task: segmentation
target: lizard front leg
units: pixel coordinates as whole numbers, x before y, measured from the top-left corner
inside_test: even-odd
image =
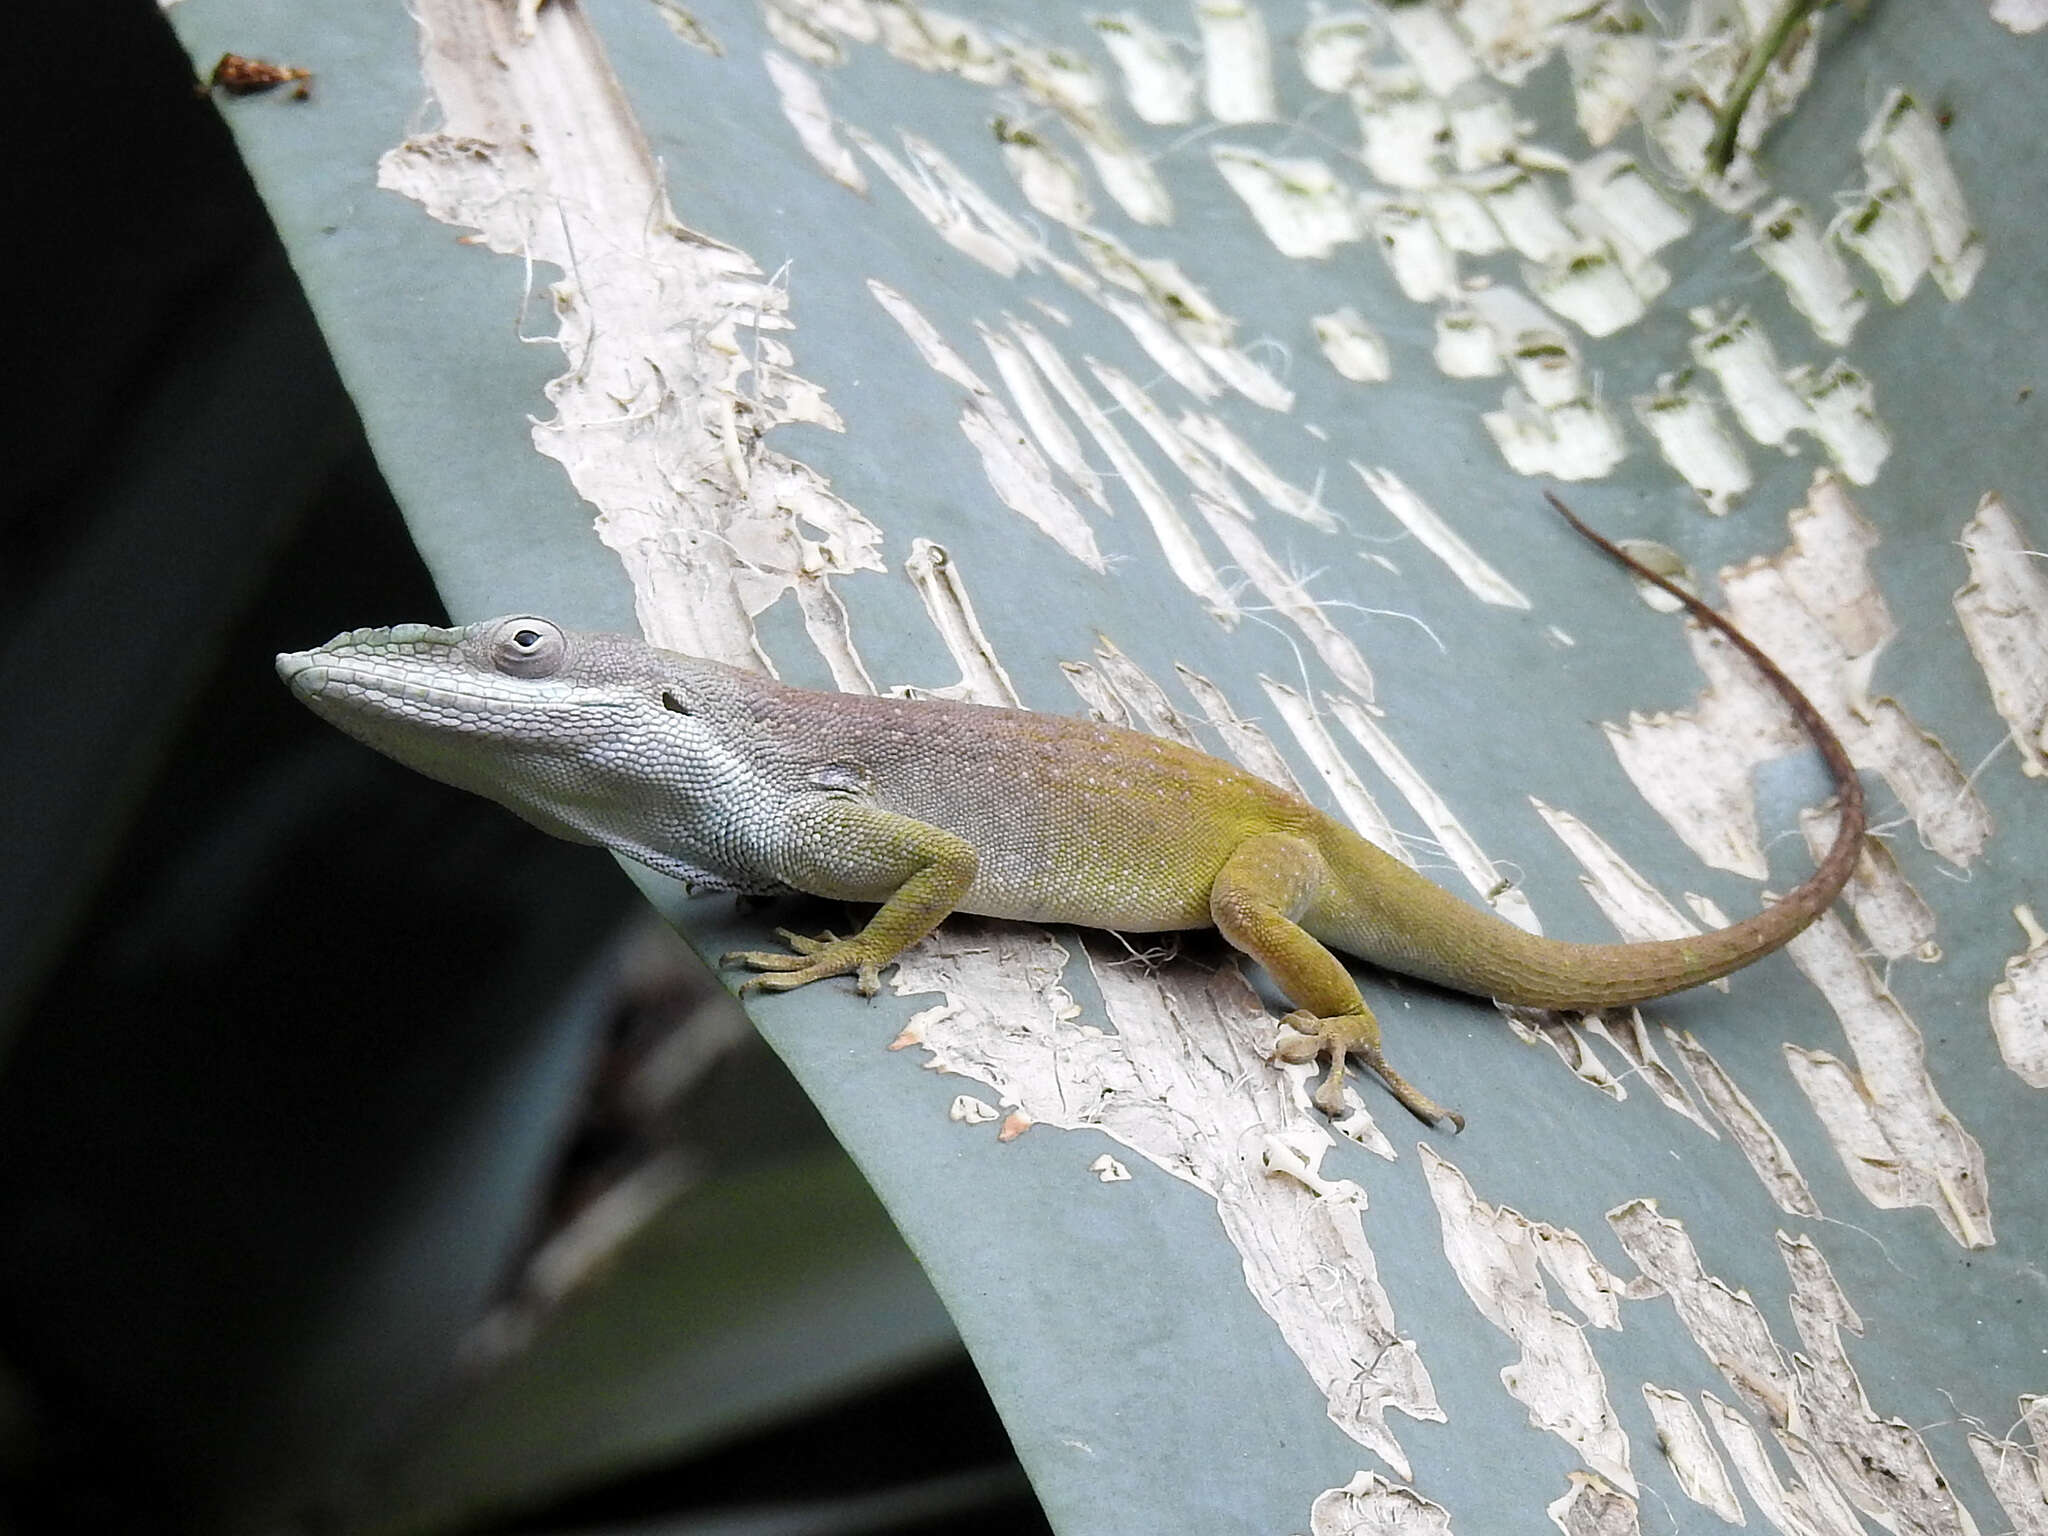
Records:
[[[1297,1009],[1282,1021],[1298,1033],[1280,1051],[1287,1060],[1329,1059],[1329,1072],[1313,1097],[1318,1108],[1333,1116],[1341,1114],[1347,1058],[1356,1056],[1380,1076],[1402,1105],[1430,1125],[1447,1118],[1462,1131],[1463,1117],[1437,1104],[1405,1080],[1383,1057],[1380,1027],[1341,960],[1294,921],[1308,905],[1319,880],[1327,878],[1320,854],[1312,842],[1278,831],[1249,837],[1233,851],[1211,886],[1211,918],[1228,942],[1263,965]]]
[[[970,843],[941,828],[840,796],[822,795],[798,802],[790,812],[782,878],[791,886],[816,895],[882,903],[874,917],[854,935],[811,938],[777,929],[790,951],[742,951],[723,955],[721,965],[743,965],[762,974],[747,978],[738,991],[785,991],[819,980],[853,972],[862,996],[878,992],[880,969],[929,933],[952,911],[974,881],[979,861]]]

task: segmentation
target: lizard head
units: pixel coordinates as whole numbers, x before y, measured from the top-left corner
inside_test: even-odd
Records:
[[[733,767],[732,717],[745,709],[745,676],[725,667],[657,649],[631,636],[570,630],[542,617],[516,614],[452,629],[416,624],[349,631],[312,650],[278,655],[277,670],[299,700],[351,736],[416,770],[497,801],[556,836],[603,843],[638,858],[667,828],[648,824],[652,816],[688,816],[693,802],[711,802]]]

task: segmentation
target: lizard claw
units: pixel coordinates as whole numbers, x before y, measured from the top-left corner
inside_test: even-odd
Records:
[[[856,936],[842,939],[828,931],[815,938],[778,928],[775,933],[792,951],[736,951],[720,956],[720,967],[739,965],[761,973],[746,979],[737,989],[741,997],[756,992],[781,992],[840,975],[855,973],[857,990],[864,996],[874,996],[880,989],[880,964],[865,954]]]
[[[1284,1031],[1275,1045],[1275,1054],[1284,1061],[1299,1062],[1328,1059],[1329,1070],[1311,1096],[1317,1110],[1334,1119],[1345,1113],[1344,1086],[1349,1057],[1355,1054],[1384,1081],[1396,1100],[1417,1117],[1433,1127],[1447,1119],[1457,1132],[1464,1130],[1464,1116],[1442,1106],[1417,1089],[1388,1064],[1379,1046],[1377,1024],[1368,1015],[1322,1018],[1300,1009],[1280,1020]]]

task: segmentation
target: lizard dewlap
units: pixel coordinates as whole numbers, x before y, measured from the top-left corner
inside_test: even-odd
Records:
[[[1756,662],[1817,742],[1836,781],[1841,820],[1836,843],[1813,876],[1763,913],[1703,936],[1667,941],[1588,945],[1535,936],[1457,898],[1298,797],[1227,763],[1172,742],[1086,720],[970,704],[809,691],[615,634],[572,631],[537,616],[509,616],[453,629],[416,625],[350,631],[315,649],[277,657],[279,674],[306,705],[360,741],[426,774],[493,799],[551,834],[601,846],[703,889],[764,893],[790,890],[879,906],[874,918],[850,937],[782,935],[788,947],[726,956],[756,972],[741,989],[782,990],[849,973],[867,995],[879,989],[879,971],[953,912],[1135,932],[1211,927],[1263,966],[1295,1006],[1282,1054],[1330,1060],[1316,1103],[1340,1113],[1346,1057],[1362,1059],[1418,1117],[1463,1122],[1406,1082],[1383,1058],[1378,1024],[1335,951],[1464,992],[1538,1008],[1589,1009],[1643,1001],[1721,977],[1779,948],[1827,908],[1855,865],[1865,824],[1860,786],[1839,742],[1799,690],[1724,618],[1587,529],[1558,503],[1572,525],[1643,579],[1664,588]]]

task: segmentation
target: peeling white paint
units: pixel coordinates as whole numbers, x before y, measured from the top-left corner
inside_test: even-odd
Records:
[[[1745,1525],[1743,1510],[1721,1458],[1689,1400],[1683,1394],[1645,1382],[1641,1389],[1646,1405],[1656,1425],[1660,1446],[1684,1496],[1711,1510],[1728,1524]]]
[[[1447,104],[1448,122],[1453,142],[1453,160],[1459,171],[1468,173],[1502,165],[1512,157],[1520,138],[1520,128],[1510,100],[1486,88],[1466,87]]]
[[[1219,418],[1184,410],[1176,425],[1182,436],[1218,460],[1252,489],[1269,507],[1330,533],[1339,532],[1341,525],[1316,496],[1283,479]]]
[[[1409,1462],[1385,1421],[1389,1411],[1440,1421],[1445,1417],[1412,1341],[1399,1335],[1364,1232],[1365,1191],[1348,1181],[1272,1176],[1263,1153],[1276,1135],[1315,1154],[1304,1164],[1311,1174],[1332,1137],[1306,1100],[1311,1067],[1276,1067],[1267,1060],[1274,1024],[1234,966],[1148,968],[1106,936],[1090,936],[1086,954],[1115,1034],[1080,1020],[1060,979],[1067,952],[1048,935],[1016,925],[954,921],[906,954],[893,982],[899,994],[946,992],[950,1004],[924,1013],[897,1043],[926,1049],[930,1067],[981,1081],[1032,1124],[1094,1130],[1214,1199],[1225,1234],[1242,1257],[1247,1285],[1326,1400],[1331,1421],[1406,1478]]]
[[[1361,157],[1370,175],[1384,186],[1411,189],[1428,188],[1440,178],[1436,162],[1449,128],[1443,106],[1413,75],[1405,74],[1378,78],[1371,87],[1354,88],[1351,99],[1361,136]]]
[[[1357,382],[1383,382],[1392,376],[1391,354],[1385,340],[1356,309],[1346,306],[1334,311],[1313,317],[1313,329],[1323,355],[1342,377]]]
[[[1273,157],[1247,145],[1214,144],[1209,155],[1219,174],[1247,207],[1257,225],[1280,253],[1289,257],[1320,259],[1329,256],[1338,246],[1364,238],[1365,228],[1356,195],[1319,159]]]
[[[1891,437],[1876,414],[1874,389],[1867,377],[1838,357],[1816,376],[1803,367],[1792,371],[1787,380],[1811,413],[1811,430],[1844,475],[1855,484],[1866,486],[1875,483],[1878,471],[1891,452]]]
[[[1371,671],[1358,647],[1307,590],[1304,580],[1272,555],[1254,530],[1238,516],[1198,492],[1193,498],[1199,512],[1234,562],[1264,599],[1303,636],[1340,685],[1368,703],[1376,692]]]
[[[1626,1061],[1629,1072],[1649,1087],[1655,1097],[1668,1109],[1684,1117],[1717,1141],[1720,1134],[1656,1052],[1640,1008],[1633,1008],[1613,1009],[1585,1016],[1580,1023],[1587,1034],[1606,1041]]]
[[[1846,893],[1864,940],[1887,960],[1913,959],[1924,964],[1938,962],[1943,955],[1935,939],[1937,924],[1934,912],[1903,875],[1889,846],[1879,839],[1866,839]],[[1810,853],[1817,864],[1833,843],[1840,820],[1832,807],[1802,809],[1799,823]]]
[[[1482,426],[1495,441],[1509,467],[1524,475],[1574,482],[1602,478],[1626,457],[1626,444],[1618,422],[1601,402],[1583,396],[1550,409],[1540,408],[1517,388],[1504,392],[1501,409],[1481,415]]]
[[[1747,310],[1737,310],[1723,321],[1711,310],[1697,310],[1692,317],[1700,332],[1691,342],[1692,355],[1699,364],[1714,375],[1739,423],[1752,439],[1768,446],[1782,446],[1793,431],[1812,431],[1812,411],[1787,382],[1770,339]]]
[[[1542,302],[1595,337],[1610,335],[1638,321],[1648,312],[1646,298],[1655,296],[1638,288],[1638,275],[1629,272],[1603,243],[1578,243],[1556,255],[1541,267],[1525,268],[1525,281]]]
[[[2048,1088],[2048,935],[2029,906],[2021,904],[2012,913],[2027,939],[2027,949],[2005,961],[2003,980],[1993,987],[1989,1000],[1990,1021],[2000,1054],[2007,1067],[2033,1088]]]
[[[1617,853],[1613,847],[1575,815],[1553,808],[1531,795],[1530,803],[1585,871],[1580,883],[1623,939],[1633,942],[1691,937],[1701,931]]]
[[[1801,1446],[1809,1448],[1819,1468],[1807,1477],[1809,1485],[1830,1480],[1853,1506],[1891,1531],[1942,1536],[1977,1536],[1977,1525],[1958,1499],[1919,1432],[1901,1419],[1875,1414],[1840,1337],[1842,1329],[1861,1336],[1863,1323],[1840,1290],[1823,1255],[1810,1239],[1779,1233],[1776,1242],[1793,1284],[1789,1307],[1805,1350],[1791,1355],[1803,1418],[1784,1437],[1786,1451],[1798,1464]]]
[[[1271,53],[1263,12],[1241,0],[1195,0],[1193,8],[1202,43],[1204,101],[1210,114],[1217,122],[1237,124],[1271,121],[1279,114],[1272,73]]]
[[[1548,1045],[1576,1078],[1618,1103],[1627,1100],[1628,1094],[1624,1086],[1564,1014],[1503,1004],[1496,1001],[1496,1008],[1518,1040],[1527,1045]]]
[[[1998,1439],[1977,1430],[1967,1436],[1972,1454],[2006,1517],[2012,1522],[2013,1536],[2048,1536],[2048,1473],[2039,1460],[2016,1441]],[[2022,1399],[2023,1404],[2039,1399]]]
[[[1922,1206],[1931,1209],[1959,1245],[1986,1248],[1994,1241],[1986,1170],[1980,1145],[1946,1107],[1930,1075],[1924,1036],[1858,953],[1847,927],[1829,912],[1787,946],[1795,965],[1821,991],[1840,1022],[1856,1063],[1853,1071],[1827,1052],[1786,1044],[1786,1058],[1852,1181],[1872,1204],[1888,1209]]]
[[[1576,120],[1589,142],[1597,147],[1608,144],[1636,115],[1640,105],[1650,93],[1658,74],[1658,45],[1646,32],[1644,19],[1636,12],[1624,13],[1603,9],[1589,27],[1574,29],[1567,40],[1565,50],[1570,69]]]
[[[1771,1464],[1762,1439],[1740,1411],[1703,1392],[1703,1404],[1750,1497],[1765,1518],[1785,1536],[1868,1536],[1826,1478],[1796,1479],[1790,1484],[1781,1483]]]
[[[766,671],[750,620],[785,594],[857,570],[880,570],[879,531],[805,466],[763,446],[762,435],[784,421],[840,426],[816,387],[792,374],[789,350],[766,333],[788,327],[787,295],[743,254],[685,228],[670,210],[656,166],[580,13],[544,10],[521,41],[512,12],[428,0],[416,13],[433,44],[422,51],[425,78],[439,108],[441,130],[410,138],[379,161],[378,185],[416,199],[432,217],[468,229],[490,250],[556,266],[564,274],[551,289],[559,343],[572,368],[547,386],[556,415],[532,429],[536,449],[563,464],[579,494],[596,507],[598,536],[620,556],[634,587],[640,627],[656,644]],[[837,675],[854,685],[863,677],[848,644],[821,630]]]
[[[1656,441],[1663,457],[1700,497],[1710,512],[1723,515],[1754,485],[1748,463],[1733,435],[1724,428],[1710,399],[1686,376],[1664,375],[1652,394],[1634,397],[1631,403],[1636,415]]]
[[[1048,459],[1090,500],[1107,512],[1109,505],[1099,476],[1086,462],[1078,441],[1044,389],[1042,379],[1017,343],[976,321],[976,329],[1026,426]]]
[[[1131,1181],[1132,1176],[1127,1166],[1110,1155],[1105,1153],[1088,1165],[1090,1172],[1095,1174],[1099,1182],[1106,1184]]]
[[[1083,174],[1068,158],[1039,135],[999,117],[991,125],[1006,164],[1027,201],[1036,210],[1059,223],[1070,226],[1086,224],[1094,213]]]
[[[1546,1514],[1565,1536],[1638,1536],[1640,1529],[1637,1502],[1595,1475],[1575,1470],[1568,1474],[1569,1492],[1546,1506]]]
[[[928,366],[969,393],[959,419],[959,428],[980,457],[985,475],[998,498],[1081,563],[1100,573],[1108,569],[1085,517],[1056,486],[1050,465],[1004,404],[907,298],[876,279],[866,284],[875,300],[902,328]]]
[[[1448,1510],[1410,1488],[1389,1484],[1375,1473],[1362,1470],[1341,1488],[1325,1490],[1311,1504],[1310,1536],[1451,1536],[1452,1528]]]
[[[1126,101],[1141,121],[1154,125],[1177,125],[1193,121],[1200,86],[1195,74],[1182,64],[1173,41],[1137,14],[1127,11],[1111,15],[1098,15],[1091,18],[1093,28],[1122,74]]]
[[[1377,847],[1413,867],[1416,861],[1359,776],[1338,747],[1309,701],[1296,689],[1267,677],[1260,677],[1261,686],[1294,737],[1297,745],[1326,787],[1342,818],[1356,831]]]
[[[1456,297],[1461,289],[1455,259],[1423,209],[1415,204],[1387,201],[1373,211],[1368,222],[1399,288],[1408,299],[1420,303]]]
[[[1354,460],[1349,463],[1383,507],[1472,594],[1490,605],[1525,610],[1532,608],[1531,600],[1448,525],[1428,503],[1388,467],[1363,465]]]
[[[1632,1496],[1638,1487],[1630,1470],[1630,1445],[1607,1396],[1605,1379],[1581,1325],[1551,1305],[1539,1270],[1551,1268],[1545,1238],[1575,1248],[1588,1272],[1597,1267],[1576,1235],[1533,1223],[1514,1210],[1480,1200],[1463,1174],[1425,1142],[1417,1147],[1425,1180],[1440,1220],[1445,1254],[1478,1314],[1518,1345],[1520,1358],[1500,1372],[1504,1388],[1528,1410],[1531,1424],[1564,1439],[1590,1468]],[[1604,1277],[1596,1292],[1611,1302],[1612,1285]],[[1590,1316],[1593,1326],[1619,1326]]]
[[[1446,97],[1481,73],[1478,64],[1448,14],[1428,5],[1386,5],[1381,13],[1391,38],[1414,69],[1423,87],[1435,96]]]
[[[1329,708],[1422,821],[1445,854],[1476,893],[1503,918],[1534,934],[1542,931],[1525,893],[1491,860],[1441,796],[1372,717],[1351,700],[1331,695],[1324,698]]]
[[[764,65],[777,92],[785,116],[795,130],[806,152],[836,181],[855,192],[865,194],[868,184],[851,149],[834,135],[832,116],[820,83],[796,61],[770,49],[763,54]]]
[[[853,143],[903,195],[948,245],[1004,277],[1014,277],[1023,263],[1015,243],[982,225],[952,191],[904,163],[891,151],[856,126],[846,125],[846,133]]]
[[[1894,178],[1902,185],[1926,228],[1937,282],[1951,302],[1966,297],[1985,261],[1985,250],[1974,225],[1961,185],[1946,154],[1941,131],[1933,117],[1906,93],[1894,88],[1886,97],[1859,146],[1874,172]]]
[[[1794,1378],[1762,1315],[1746,1291],[1735,1290],[1706,1272],[1683,1224],[1660,1213],[1656,1200],[1638,1197],[1607,1213],[1608,1224],[1645,1279],[1671,1299],[1682,1326],[1749,1408],[1774,1426],[1794,1423]],[[1707,1398],[1710,1418],[1717,1404]]]
[[[1304,77],[1318,90],[1331,93],[1345,92],[1361,78],[1380,41],[1381,29],[1375,17],[1365,11],[1353,10],[1325,13],[1315,6],[1297,38],[1297,56]]]
[[[1790,304],[1812,324],[1817,335],[1833,346],[1846,345],[1868,305],[1839,255],[1826,242],[1803,207],[1787,198],[1778,198],[1756,213],[1751,222],[1751,245],[1762,262],[1784,283]]]
[[[1458,304],[1439,309],[1436,316],[1433,357],[1440,371],[1450,378],[1494,377],[1505,371],[1505,363],[1493,330],[1470,305]]]
[[[963,1094],[955,1097],[948,1111],[948,1118],[956,1123],[971,1125],[991,1124],[1001,1118],[1001,1111],[984,1100],[972,1095]]]
[[[1990,0],[1990,13],[1995,21],[2018,34],[2026,34],[2048,27],[2048,0]]]
[[[1456,253],[1471,255],[1491,255],[1506,248],[1503,235],[1478,197],[1467,188],[1455,183],[1438,183],[1423,190],[1422,199],[1429,217],[1447,246]]]
[[[1022,707],[1022,702],[980,622],[959,571],[947,550],[929,539],[915,539],[903,566],[933,627],[961,674],[959,682],[939,687],[897,690],[911,696],[948,698],[1004,707]]]
[[[1991,694],[1992,704],[2008,727],[2022,771],[2032,779],[2048,775],[2048,557],[2035,547],[2004,497],[1994,492],[1985,495],[1961,531],[1959,542],[1968,562],[1969,580],[1952,598],[1955,612]]]
[[[1690,1031],[1680,1032],[1666,1028],[1665,1034],[1677,1050],[1697,1090],[1725,1127],[1775,1205],[1788,1214],[1815,1220],[1822,1215],[1818,1202],[1781,1138],[1748,1097]]]
[[[1687,235],[1693,224],[1692,218],[1663,195],[1631,156],[1609,150],[1571,168],[1570,177],[1575,197],[1599,217],[1605,237],[1624,243],[1640,257],[1646,257]]]
[[[1010,328],[1057,393],[1105,455],[1115,476],[1119,477],[1140,508],[1173,573],[1221,623],[1234,623],[1240,612],[1177,507],[1058,352],[1037,329],[1012,320]]]
[[[1829,225],[1829,235],[1869,265],[1878,277],[1889,303],[1904,304],[1933,264],[1933,248],[1927,230],[1902,188],[1888,181],[1873,188],[1861,206],[1845,208]]]
[[[1542,180],[1521,166],[1512,165],[1472,177],[1470,185],[1511,247],[1521,255],[1535,262],[1547,262],[1568,252],[1577,242]]]
[[[1212,680],[1178,663],[1175,671],[1211,726],[1220,734],[1226,752],[1243,768],[1306,799],[1306,792],[1279,751],[1261,727],[1237,714],[1224,693]]]

